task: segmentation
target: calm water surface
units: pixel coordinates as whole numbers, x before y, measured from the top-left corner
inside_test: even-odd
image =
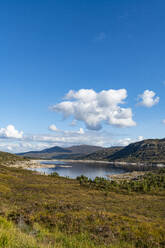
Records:
[[[106,164],[98,163],[74,163],[55,161],[44,161],[46,162],[42,162],[43,166],[43,168],[37,168],[32,170],[34,170],[42,173],[49,174],[56,172],[61,176],[67,177],[75,179],[78,176],[82,175],[82,174],[88,177],[89,178],[93,179],[98,176],[99,177],[103,177],[107,178],[107,175],[118,174],[124,173],[125,171],[121,169],[118,169],[110,168],[110,165]],[[46,168],[45,169],[44,164],[55,164],[55,167],[53,168]]]

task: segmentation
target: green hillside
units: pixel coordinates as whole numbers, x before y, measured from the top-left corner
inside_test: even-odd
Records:
[[[104,148],[100,150],[93,153],[91,153],[85,156],[84,159],[91,160],[99,160],[97,161],[101,160],[99,161],[103,160],[107,160],[107,156],[108,157],[112,155],[118,151],[119,151],[124,147],[112,147],[108,148]]]
[[[140,162],[145,163],[149,162],[149,163],[153,162],[158,163],[165,163],[165,139],[147,139],[149,140],[145,140],[138,142],[133,143],[125,147],[115,147],[105,148],[90,154],[83,156],[82,159],[95,160],[102,160],[115,162],[119,161],[120,162],[134,162],[132,163]]]
[[[136,162],[161,162],[165,163],[165,139],[147,139],[149,140],[144,140],[139,142],[133,143],[127,146],[113,154],[107,157],[108,160],[113,161],[117,161]]]
[[[15,155],[10,153],[5,152],[1,152],[0,150],[0,163],[1,165],[6,164],[13,164],[18,161],[21,161],[26,160],[24,157]]]

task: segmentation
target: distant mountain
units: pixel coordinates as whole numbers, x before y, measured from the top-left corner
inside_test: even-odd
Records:
[[[71,151],[67,149],[57,146],[49,148],[48,148],[41,151],[32,151],[28,152],[28,153],[32,153],[35,154],[36,153],[37,154],[44,153],[42,154],[47,153],[70,153]],[[27,153],[23,153],[26,154],[27,154]]]
[[[114,147],[106,148],[95,146],[83,145],[64,148],[55,146],[41,151],[35,151],[24,153],[18,154],[29,158],[58,159],[73,159],[96,160],[96,161],[103,160],[112,161],[135,162],[161,162],[165,163],[165,139],[150,139],[144,140],[139,142],[133,143],[125,147]]]
[[[73,146],[65,148],[57,146],[42,150],[43,151],[32,151],[24,153],[20,153],[16,155],[19,155],[24,156],[29,158],[33,158],[50,159],[75,159],[80,157],[103,149],[103,147],[86,145],[81,145],[77,146]]]
[[[107,160],[112,161],[117,161],[136,162],[165,162],[165,139],[147,139],[149,140],[144,140],[139,142],[133,143],[129,145],[109,156],[107,156]]]

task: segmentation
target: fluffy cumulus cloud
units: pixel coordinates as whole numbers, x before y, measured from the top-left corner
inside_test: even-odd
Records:
[[[8,126],[4,128],[0,128],[0,138],[7,138],[22,139],[23,137],[23,131],[20,131],[16,130],[14,126],[12,125],[8,125]]]
[[[60,130],[56,127],[57,126],[53,124],[49,126],[49,130],[52,131],[56,132]]]
[[[58,104],[52,106],[52,110],[57,112],[61,112],[65,118],[70,117],[68,116],[73,116],[74,120],[81,121],[85,123],[87,129],[92,130],[101,130],[103,122],[112,125],[120,127],[129,127],[137,125],[132,118],[133,116],[131,108],[125,108],[120,106],[124,104],[124,101],[127,97],[127,93],[126,89],[113,90],[113,89],[108,90],[104,90],[98,93],[91,89],[82,89],[77,91],[70,90],[66,96],[65,95],[65,100]]]
[[[156,97],[156,93],[154,91],[146,90],[142,93],[142,94],[138,96],[138,98],[140,101],[139,100],[139,105],[144,106],[149,108],[159,103],[160,98],[157,95]]]
[[[165,126],[165,118],[162,122]]]

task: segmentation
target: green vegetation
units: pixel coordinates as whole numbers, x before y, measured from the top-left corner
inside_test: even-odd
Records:
[[[27,159],[21,156],[19,156],[5,152],[0,152],[0,165],[10,164],[11,165],[18,161],[23,161]]]
[[[50,247],[59,248],[79,248],[77,247],[84,248],[96,248],[96,246],[90,239],[88,235],[87,234],[67,235],[62,232],[55,230],[51,232],[48,231],[48,229],[43,228],[37,224],[33,224],[33,228],[29,229],[25,226],[21,228],[24,230],[22,230],[14,225],[11,221],[7,221],[4,217],[0,217],[0,247],[3,248],[45,248],[43,247],[52,248]],[[100,248],[104,248],[107,246],[103,245],[98,245],[97,247]],[[116,246],[110,245],[107,247],[112,248],[118,247],[120,246]],[[51,241],[48,240],[54,239],[53,240],[53,246]]]
[[[124,148],[122,147],[117,146],[115,147],[105,148],[100,150],[93,153],[91,153],[87,155],[84,157],[81,158],[83,159],[90,160],[94,160],[98,161],[107,160],[107,157],[111,156],[115,153],[121,150],[122,149]]]
[[[141,181],[146,181],[148,185],[153,185],[147,190],[135,190],[135,186],[130,186],[131,190],[125,186],[117,185],[119,183],[114,183],[113,187],[109,187],[110,182],[98,178],[90,183],[88,179],[84,177],[80,186],[80,181],[60,177],[56,175],[52,176],[39,175],[34,172],[27,170],[5,167],[0,164],[0,247],[5,248],[39,248],[43,247],[48,248],[129,248],[161,248],[165,247],[165,207],[164,170],[158,172],[154,174],[150,173]],[[140,185],[140,181],[134,181]]]
[[[56,172],[54,172],[50,174],[50,176],[57,177],[60,175]]]
[[[36,239],[31,235],[29,235],[21,231],[19,228],[15,227],[12,222],[6,220],[5,218],[1,217],[0,218],[0,247],[3,248],[24,248],[45,247],[43,246],[39,246],[37,243],[37,239]]]
[[[108,192],[114,191],[117,192],[129,193],[132,192],[149,193],[153,193],[160,192],[165,190],[165,169],[160,169],[158,170],[153,172],[147,173],[143,176],[139,176],[138,180],[131,180],[127,181],[125,180],[119,181],[107,180],[104,178],[97,177],[93,180],[89,179],[83,175],[79,177],[77,177],[77,179],[80,183],[80,185],[86,186],[90,188],[101,190]]]

